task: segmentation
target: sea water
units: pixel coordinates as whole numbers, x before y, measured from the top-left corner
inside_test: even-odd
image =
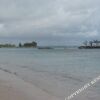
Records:
[[[34,85],[50,95],[53,96],[60,98],[62,100],[69,96],[76,91],[95,78],[99,76],[100,76],[100,49],[86,49],[70,48],[66,47],[68,48],[59,48],[47,49],[43,49],[23,48],[0,48],[0,70],[2,70],[10,74],[12,74],[21,79]],[[75,100],[100,100],[100,81],[99,81],[81,93],[74,98],[72,99]]]

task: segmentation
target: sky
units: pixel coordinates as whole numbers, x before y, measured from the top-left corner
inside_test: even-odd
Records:
[[[96,39],[100,40],[100,0],[0,0],[0,42],[12,42],[16,43],[18,42],[33,41],[33,40],[37,42],[39,46],[40,45],[78,45],[82,43],[83,41],[87,40],[91,40]]]

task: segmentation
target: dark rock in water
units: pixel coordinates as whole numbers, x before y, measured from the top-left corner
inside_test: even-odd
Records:
[[[51,47],[38,47],[38,49],[54,49]]]

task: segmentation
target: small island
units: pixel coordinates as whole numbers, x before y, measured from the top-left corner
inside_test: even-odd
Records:
[[[94,41],[86,41],[82,44],[84,45],[77,47],[80,49],[100,49],[100,41],[96,40],[92,40]]]
[[[27,42],[23,44],[21,43],[20,42],[18,46],[17,46],[14,44],[7,44],[9,43],[4,44],[0,44],[0,48],[36,48],[37,47],[37,43],[34,41],[32,42]]]

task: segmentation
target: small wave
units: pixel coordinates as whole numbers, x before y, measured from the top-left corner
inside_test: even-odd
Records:
[[[84,81],[80,79],[72,76],[66,75],[60,75],[64,78],[67,78],[75,81],[82,82]]]
[[[10,74],[18,75],[17,74],[16,72],[11,72],[10,70],[1,68],[0,69],[1,70]]]

